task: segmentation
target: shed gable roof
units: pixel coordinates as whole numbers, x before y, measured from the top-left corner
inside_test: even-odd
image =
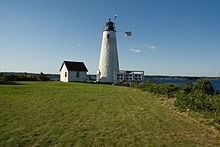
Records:
[[[88,72],[88,71],[84,63],[82,62],[68,61],[64,61],[60,69],[60,72],[62,68],[65,63],[65,67],[66,66],[68,71],[83,71]]]

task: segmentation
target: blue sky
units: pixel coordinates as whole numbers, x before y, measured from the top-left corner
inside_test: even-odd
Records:
[[[102,33],[103,28],[108,18],[118,14],[116,22],[117,32],[117,37],[120,69],[135,70],[144,70],[146,75],[174,75],[197,76],[220,76],[220,1],[216,0],[113,0],[109,1],[105,0],[0,0],[0,72],[7,71],[23,71],[30,72],[59,73],[59,68],[64,60],[83,61],[88,68],[90,74],[95,74],[98,67]],[[123,31],[132,31],[132,36],[127,38],[123,36]]]

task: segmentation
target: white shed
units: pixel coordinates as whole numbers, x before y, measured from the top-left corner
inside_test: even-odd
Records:
[[[82,62],[66,61],[64,61],[60,69],[60,81],[66,82],[77,81],[82,82],[86,81],[87,77],[87,73],[88,71],[84,63]]]

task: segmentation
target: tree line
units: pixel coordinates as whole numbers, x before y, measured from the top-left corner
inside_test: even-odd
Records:
[[[0,81],[48,81],[51,79],[45,75],[45,74],[41,72],[40,74],[23,73],[18,73],[20,74],[15,73],[5,74],[0,74]]]

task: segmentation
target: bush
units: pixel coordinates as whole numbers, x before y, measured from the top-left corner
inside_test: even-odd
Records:
[[[38,78],[39,81],[49,81],[49,79],[46,75],[41,72]]]
[[[137,82],[131,82],[129,86],[133,88],[142,89],[144,87],[143,83]]]
[[[5,74],[0,76],[0,81],[49,81],[49,79],[46,75],[42,73],[40,75],[34,74],[36,75],[32,74],[28,74],[24,73],[25,74]]]
[[[153,93],[160,94],[164,95],[168,97],[172,97],[176,98],[175,101],[175,105],[179,108],[184,111],[186,110],[190,110],[199,112],[203,114],[203,116],[210,118],[213,118],[214,122],[218,124],[220,124],[220,95],[216,93],[215,92],[211,82],[206,79],[198,79],[195,84],[189,83],[187,83],[180,87],[177,86],[172,84],[164,84],[148,83],[142,86],[134,85],[133,86],[133,87],[142,89]]]
[[[216,95],[215,94],[214,89],[211,83],[211,82],[206,79],[199,79],[195,84],[189,83],[184,84],[181,88],[175,85],[171,84],[164,84],[148,83],[142,86],[137,87],[139,86],[134,85],[133,87],[138,88],[142,88],[142,89],[153,93],[165,95],[165,96],[170,98],[175,97],[176,99],[174,104],[183,110],[186,109],[190,109],[194,111],[213,112],[220,112],[220,96]]]
[[[195,86],[194,89],[196,91],[209,95],[214,95],[215,92],[213,86],[209,80],[205,79],[201,79],[197,81]]]
[[[179,90],[180,88],[178,86],[171,84],[160,84],[152,83],[148,83],[144,85],[144,90],[155,93],[166,95],[168,97],[174,97]]]
[[[188,94],[193,91],[193,84],[191,83],[185,83],[182,87],[183,92],[186,94]]]
[[[175,102],[176,106],[180,107],[182,109],[190,109],[196,111],[203,111],[212,112],[217,111],[218,107],[216,101],[218,100],[214,97],[206,94],[202,94],[197,92],[193,92],[189,94],[185,94],[183,93],[178,95]]]
[[[198,80],[195,85],[190,84],[186,84],[182,87],[182,91],[178,94],[175,102],[176,106],[180,107],[182,109],[191,109],[195,111],[205,111],[209,112],[216,111],[220,108],[218,108],[217,97],[213,96],[214,94],[214,89],[212,85],[209,80],[203,79],[202,80]]]

